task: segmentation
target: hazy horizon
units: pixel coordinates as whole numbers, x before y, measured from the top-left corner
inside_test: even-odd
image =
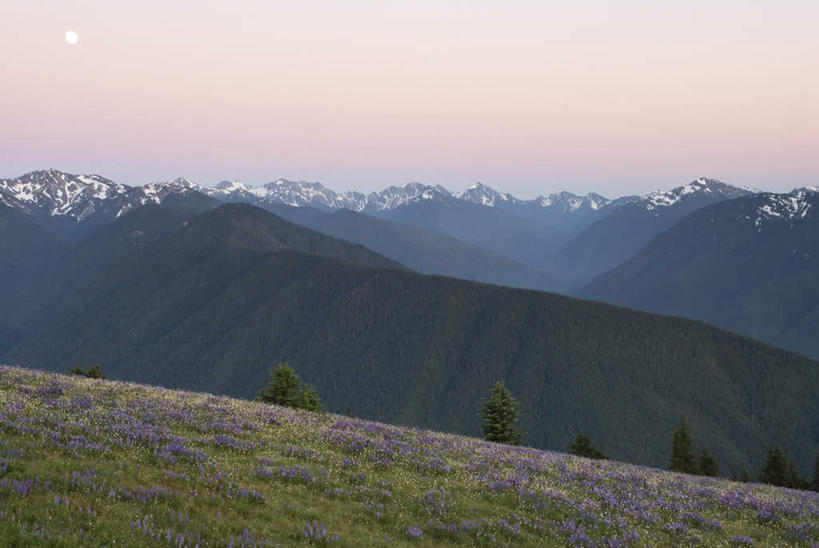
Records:
[[[330,185],[323,181],[307,181],[299,178],[275,177],[260,181],[244,181],[236,179],[223,178],[215,181],[202,181],[183,176],[169,177],[132,183],[118,180],[98,171],[77,172],[50,166],[33,169],[14,175],[0,174],[0,179],[12,179],[35,171],[54,170],[74,175],[98,175],[109,179],[116,183],[121,183],[130,186],[142,186],[146,184],[169,182],[179,179],[186,179],[201,186],[214,187],[224,182],[239,182],[251,187],[260,187],[279,180],[285,180],[293,182],[318,183],[331,190],[341,194],[350,191],[355,191],[367,194],[384,190],[390,186],[400,187],[406,184],[417,183],[433,186],[438,185],[453,193],[457,193],[468,189],[478,183],[483,184],[502,193],[508,193],[519,199],[530,200],[546,195],[567,191],[581,196],[592,193],[599,194],[606,198],[613,199],[635,195],[644,195],[656,191],[669,191],[692,182],[701,177],[694,178],[666,187],[657,187],[641,193],[629,193],[607,194],[593,190],[581,192],[566,188],[529,195],[517,194],[499,186],[494,186],[484,181],[474,181],[466,186],[458,187],[452,187],[437,183],[432,185],[423,181],[407,181],[399,183],[393,183],[367,190],[360,190],[353,188],[343,188]],[[763,192],[788,192],[800,187],[794,187],[781,190],[753,187],[746,185],[736,184],[735,186]],[[700,176],[728,184],[733,184],[715,177]]]
[[[74,173],[95,172],[131,186],[183,176],[209,187],[226,178],[258,185],[279,178],[320,182],[331,189],[367,192],[414,181],[460,191],[477,181],[523,198],[567,190],[581,195],[593,191],[609,197],[673,188],[705,175],[734,185],[781,191],[819,183],[819,102],[819,36],[814,32],[819,6],[809,2],[695,2],[670,6],[632,0],[614,6],[599,2],[560,4],[525,1],[512,6],[486,1],[402,4],[370,1],[289,3],[249,1],[238,4],[226,0],[124,3],[57,0],[0,6],[4,46],[0,55],[5,83],[1,105],[0,160],[4,178],[51,166]]]

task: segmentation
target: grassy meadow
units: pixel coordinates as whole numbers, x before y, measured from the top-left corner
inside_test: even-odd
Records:
[[[819,541],[819,494],[680,474],[615,462],[595,461],[559,453],[489,443],[472,438],[376,423],[327,413],[319,414],[219,396],[0,366],[0,543],[9,546],[160,546],[393,545],[684,546],[698,544],[713,546],[815,546]]]

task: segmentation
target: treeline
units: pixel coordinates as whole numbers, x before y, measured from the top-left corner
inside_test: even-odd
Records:
[[[799,489],[811,489],[819,492],[819,451],[816,455],[814,465],[814,477],[812,482],[800,476],[793,462],[780,447],[771,447],[768,451],[763,467],[757,478],[759,482],[784,487]],[[692,451],[692,440],[686,420],[682,418],[680,425],[674,433],[672,443],[672,455],[669,470],[697,475],[710,476],[719,476],[719,465],[712,455],[704,449],[696,458]],[[746,467],[739,477],[733,477],[734,481],[751,482],[751,477]]]
[[[523,435],[518,429],[516,424],[520,416],[520,403],[501,382],[497,382],[491,390],[481,409],[484,436],[487,441],[516,445],[521,443]],[[669,470],[671,471],[704,476],[717,477],[721,474],[718,462],[708,450],[704,449],[696,456],[693,451],[693,441],[686,419],[683,417],[678,428],[673,432]],[[779,447],[772,447],[768,451],[764,465],[758,477],[759,482],[784,487],[799,489],[810,489],[819,492],[819,452],[817,452],[814,465],[814,476],[812,482],[800,476],[794,464]],[[571,454],[592,459],[608,459],[608,456],[595,446],[589,437],[581,433],[577,437],[568,450]],[[746,468],[740,477],[733,477],[735,481],[750,482],[751,478]]]

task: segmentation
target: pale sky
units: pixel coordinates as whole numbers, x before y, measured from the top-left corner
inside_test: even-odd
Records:
[[[52,167],[73,172],[96,172],[129,185],[184,176],[206,185],[233,178],[257,185],[280,177],[321,182],[333,189],[369,191],[414,180],[461,190],[477,180],[525,198],[564,189],[615,196],[677,186],[702,175],[737,184],[777,191],[819,182],[819,8],[816,1],[695,0],[677,3],[649,1],[381,1],[99,0],[0,0],[0,177],[11,177],[33,169]],[[69,29],[79,36],[74,46],[64,40]]]

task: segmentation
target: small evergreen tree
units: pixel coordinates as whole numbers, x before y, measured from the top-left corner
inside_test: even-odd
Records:
[[[519,417],[519,403],[501,382],[497,382],[490,391],[490,395],[484,402],[482,410],[483,424],[483,432],[487,441],[516,445],[520,445],[522,434],[516,430],[515,424]]]
[[[268,403],[297,408],[305,409],[318,412],[324,409],[315,389],[309,386],[303,389],[301,379],[287,362],[279,362],[272,372],[273,381],[260,391],[256,399]]]
[[[685,418],[683,416],[680,425],[674,433],[672,443],[672,455],[669,468],[672,471],[687,473],[691,474],[697,472],[695,460],[692,451],[692,441]]]
[[[740,475],[739,481],[744,483],[748,483],[752,480],[751,479],[748,469],[744,466],[741,476]]]
[[[779,486],[800,489],[807,487],[807,481],[800,477],[793,462],[787,457],[782,449],[778,447],[770,448],[767,454],[765,464],[759,478],[761,482]]]
[[[570,450],[571,454],[594,459],[600,459],[605,460],[609,458],[606,455],[594,445],[588,437],[583,434],[579,434],[573,444],[571,445]]]
[[[106,378],[102,373],[100,366],[98,365],[91,366],[87,371],[80,365],[82,364],[77,364],[69,373],[73,375],[84,376],[89,378],[104,379]]]
[[[99,365],[95,365],[90,367],[86,373],[86,376],[90,378],[103,379],[107,378],[103,374]]]
[[[705,476],[715,477],[719,475],[719,466],[717,460],[706,450],[704,450],[699,456],[697,460],[698,474]]]
[[[301,407],[310,411],[319,412],[324,411],[319,397],[315,388],[309,385],[307,385],[302,393],[302,398]]]
[[[782,449],[778,447],[770,448],[767,454],[765,463],[759,478],[761,482],[779,486],[784,486],[785,482],[786,468],[786,458]]]

